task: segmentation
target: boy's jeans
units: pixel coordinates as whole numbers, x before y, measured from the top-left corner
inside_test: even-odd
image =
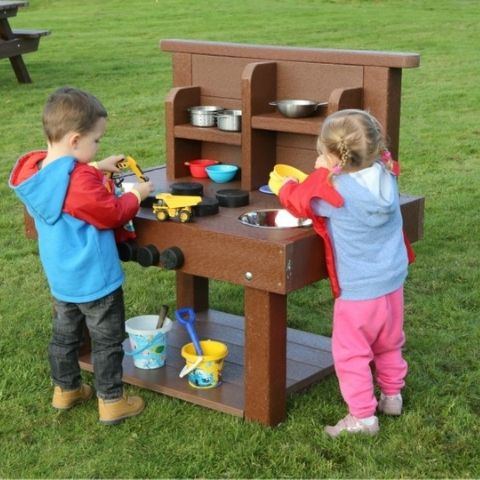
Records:
[[[54,305],[53,332],[49,347],[49,359],[53,383],[65,390],[73,390],[79,388],[81,384],[80,368],[78,362],[80,345],[83,339],[83,326],[85,321],[91,338],[92,348],[92,358],[95,377],[95,385],[98,397],[104,399],[116,399],[121,397],[123,393],[122,374],[122,362],[124,354],[122,344],[125,337],[125,317],[123,295],[123,291],[121,287],[108,295],[95,301],[83,303],[71,303],[60,301],[54,298]]]

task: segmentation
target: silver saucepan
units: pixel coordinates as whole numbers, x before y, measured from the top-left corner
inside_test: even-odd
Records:
[[[242,110],[224,110],[224,111],[216,114],[217,123],[217,127],[221,130],[230,131],[241,131],[242,114]]]

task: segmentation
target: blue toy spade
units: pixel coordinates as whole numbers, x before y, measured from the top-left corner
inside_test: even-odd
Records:
[[[194,324],[196,319],[195,314],[192,308],[187,307],[176,310],[175,314],[178,322],[185,327],[192,341],[197,355],[199,356],[203,356],[203,353]]]

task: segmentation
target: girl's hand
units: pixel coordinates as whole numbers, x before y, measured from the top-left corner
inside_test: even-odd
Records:
[[[282,186],[286,184],[286,183],[290,181],[294,181],[295,183],[299,183],[299,179],[295,177],[289,176],[285,176],[283,180]]]
[[[149,194],[154,191],[154,186],[152,182],[148,181],[149,182],[137,183],[133,185],[132,190],[136,190],[139,194],[142,200],[143,200],[148,197]]]
[[[122,153],[121,155],[113,155],[106,158],[102,160],[97,162],[97,165],[100,170],[107,172],[111,172],[115,173],[120,171],[118,167],[117,166],[118,162],[123,161],[125,157]]]

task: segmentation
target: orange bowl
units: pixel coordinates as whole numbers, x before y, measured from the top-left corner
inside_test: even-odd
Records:
[[[205,169],[208,166],[214,165],[220,163],[214,160],[208,159],[195,159],[197,160],[186,161],[184,164],[189,167],[191,176],[195,178],[208,178],[208,175]]]

